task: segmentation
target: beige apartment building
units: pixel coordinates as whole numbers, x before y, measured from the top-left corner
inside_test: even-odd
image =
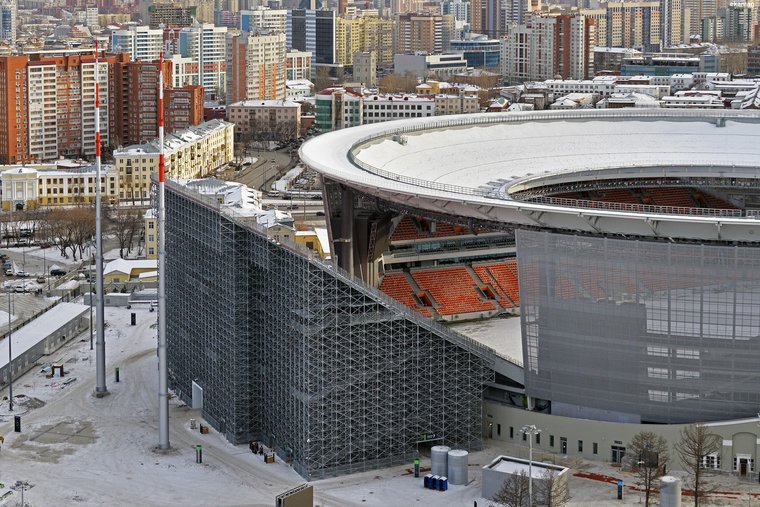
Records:
[[[2,197],[2,209],[7,210],[11,208],[18,210],[46,206],[60,206],[86,204],[95,203],[96,185],[95,169],[91,166],[70,169],[51,167],[47,169],[43,166],[38,167],[30,166],[23,167],[15,166],[6,166],[0,169],[0,190]],[[116,204],[117,200],[118,175],[114,166],[103,166],[101,175],[103,203]]]
[[[165,137],[164,143],[165,153],[165,167],[167,178],[186,179],[203,177],[233,160],[234,148],[233,144],[234,124],[215,119]],[[159,147],[157,139],[147,143],[125,147],[114,151],[114,156],[118,178],[118,200],[123,201],[148,201],[150,196],[151,177],[158,172]]]
[[[227,117],[229,121],[235,124],[235,134],[238,140],[249,139],[256,141],[262,140],[285,141],[295,139],[300,136],[301,122],[301,104],[290,100],[248,100],[230,104],[227,108]]]

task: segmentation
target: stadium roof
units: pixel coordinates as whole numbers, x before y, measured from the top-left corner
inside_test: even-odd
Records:
[[[514,192],[546,185],[602,179],[622,179],[662,177],[699,177],[756,178],[760,167],[760,114],[743,111],[682,111],[630,109],[496,113],[402,120],[346,129],[324,134],[302,145],[301,158],[309,166],[328,177],[384,199],[425,210],[499,222],[603,233],[695,239],[757,241],[760,236],[760,221],[753,216],[739,216],[740,212],[712,215],[707,210],[697,216],[648,210],[590,209],[513,200]]]

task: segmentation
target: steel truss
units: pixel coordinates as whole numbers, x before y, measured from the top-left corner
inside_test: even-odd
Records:
[[[170,385],[189,404],[193,380],[204,389],[203,417],[235,444],[257,439],[272,447],[308,480],[362,471],[411,461],[418,442],[434,437],[444,444],[473,450],[482,447],[482,384],[492,379],[491,350],[415,314],[336,268],[291,245],[281,245],[269,240],[259,227],[220,210],[218,203],[177,184],[167,182],[167,327]]]

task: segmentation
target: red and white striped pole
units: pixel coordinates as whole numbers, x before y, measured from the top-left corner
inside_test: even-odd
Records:
[[[94,70],[95,90],[95,156],[96,208],[96,294],[96,387],[95,394],[97,398],[108,394],[106,383],[105,340],[104,331],[103,256],[102,241],[102,189],[106,183],[102,180],[101,167],[101,142],[100,119],[100,106],[99,57],[98,39],[95,39],[95,66]]]
[[[158,222],[157,226],[158,238],[158,349],[159,371],[159,449],[169,449],[169,444],[168,374],[166,326],[166,281],[165,277],[166,269],[165,230],[165,158],[164,135],[164,86],[163,71],[164,63],[162,50],[159,56],[158,111],[159,158],[158,165]]]

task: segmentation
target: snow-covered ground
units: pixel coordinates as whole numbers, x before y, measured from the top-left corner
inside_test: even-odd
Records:
[[[111,395],[95,398],[95,355],[86,332],[59,351],[41,360],[42,365],[13,382],[17,414],[22,418],[22,433],[15,433],[7,399],[0,401],[0,434],[6,438],[0,454],[0,506],[16,505],[21,493],[8,488],[18,480],[28,481],[31,487],[25,493],[25,501],[36,507],[52,505],[111,506],[231,506],[272,507],[276,495],[304,482],[286,463],[265,464],[260,456],[251,454],[246,446],[233,446],[213,430],[204,435],[189,428],[192,417],[201,422],[197,412],[172,400],[170,408],[170,452],[159,452],[155,449],[158,439],[157,408],[156,314],[140,308],[126,309],[106,308],[107,387]],[[487,450],[471,453],[468,485],[451,487],[446,493],[423,489],[422,480],[413,478],[411,464],[313,482],[316,505],[324,507],[371,506],[402,506],[471,507],[475,500],[480,507],[493,504],[480,498],[482,466],[501,454],[527,457],[526,447],[489,440]],[[614,501],[614,485],[571,477],[572,506],[638,505],[638,494],[627,493],[623,502]],[[621,471],[602,464],[578,464],[585,469],[620,476]],[[64,363],[66,378],[46,378],[50,363]],[[195,463],[195,448],[199,444],[203,446],[203,464]],[[137,313],[137,326],[129,325],[130,313]],[[114,367],[120,367],[120,383],[114,382]],[[422,458],[423,470],[431,465],[428,458]]]

